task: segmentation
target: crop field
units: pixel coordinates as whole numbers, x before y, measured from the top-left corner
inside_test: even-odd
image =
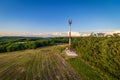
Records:
[[[14,52],[9,52],[0,54],[0,80],[81,80],[80,76],[76,73],[70,65],[59,55],[55,48],[55,46],[51,47],[48,47],[36,49],[27,50]]]

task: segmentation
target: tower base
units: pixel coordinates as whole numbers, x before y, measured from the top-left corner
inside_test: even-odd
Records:
[[[66,54],[69,56],[78,56],[75,51],[71,50],[66,50]]]

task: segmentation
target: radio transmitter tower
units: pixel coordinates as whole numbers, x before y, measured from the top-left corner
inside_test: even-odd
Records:
[[[66,50],[66,54],[69,56],[78,56],[75,51],[72,50],[71,45],[71,29],[72,19],[70,19],[68,20],[69,28],[69,34],[68,32],[69,36],[68,34],[69,40],[68,49]]]
[[[70,19],[68,20],[69,26],[69,42],[68,49],[71,50],[71,29],[72,19]]]

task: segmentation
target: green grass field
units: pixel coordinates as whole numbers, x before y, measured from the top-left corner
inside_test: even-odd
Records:
[[[89,66],[83,62],[81,60],[79,55],[77,58],[73,58],[67,57],[66,58],[65,51],[63,51],[65,47],[64,45],[60,46],[60,45],[58,46],[54,46],[41,48],[35,49],[26,50],[13,52],[1,53],[0,56],[0,80],[107,80],[106,77],[103,76],[97,72]]]
[[[54,47],[40,48],[41,49],[29,50],[21,51],[5,53],[0,54],[0,80],[80,80],[80,76],[77,74],[76,73],[62,57],[57,53],[59,51],[56,51],[55,46]]]

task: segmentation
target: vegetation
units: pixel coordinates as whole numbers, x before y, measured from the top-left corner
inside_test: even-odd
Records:
[[[67,60],[68,62],[75,70],[82,78],[82,80],[107,80],[107,78],[103,75],[102,75],[98,72],[96,71],[88,65],[82,61],[79,57],[75,58],[72,58]]]
[[[49,46],[62,43],[67,43],[68,41],[68,39],[64,37],[57,38],[59,37],[53,38],[42,38],[34,37],[36,38],[32,37],[1,37],[0,40],[0,53],[4,52],[8,52],[21,50],[30,49],[35,49],[40,47]]]
[[[102,33],[96,34],[92,33],[89,37],[76,37],[72,38],[72,48],[78,53],[78,57],[76,58],[66,58],[65,51],[66,45],[57,45],[60,44],[67,43],[69,38],[63,37],[50,38],[24,37],[1,37],[0,40],[0,80],[80,80],[82,77],[82,80],[119,80],[120,78],[120,38],[119,34],[113,34],[113,36],[106,36]],[[50,47],[44,47],[46,46],[52,46]],[[10,52],[12,51],[16,51],[18,52]],[[31,49],[29,50],[24,50],[26,49]],[[17,51],[19,50],[23,50],[21,51]],[[51,45],[56,45],[54,46]]]
[[[81,80],[79,76],[67,63],[59,54],[58,52],[57,54],[56,47],[54,46],[52,47],[47,47],[39,49],[34,49],[22,51],[13,52],[9,52],[6,54],[2,53],[1,55],[0,53],[0,80]]]
[[[119,80],[120,78],[120,39],[119,35],[115,34],[114,35],[116,36],[108,37],[96,37],[92,36],[88,37],[74,38],[72,47],[76,50],[79,55],[79,56],[82,61],[90,66],[96,71],[100,73],[108,79],[106,80]],[[76,65],[75,69],[79,67],[78,66],[77,61],[76,64],[74,66]]]

